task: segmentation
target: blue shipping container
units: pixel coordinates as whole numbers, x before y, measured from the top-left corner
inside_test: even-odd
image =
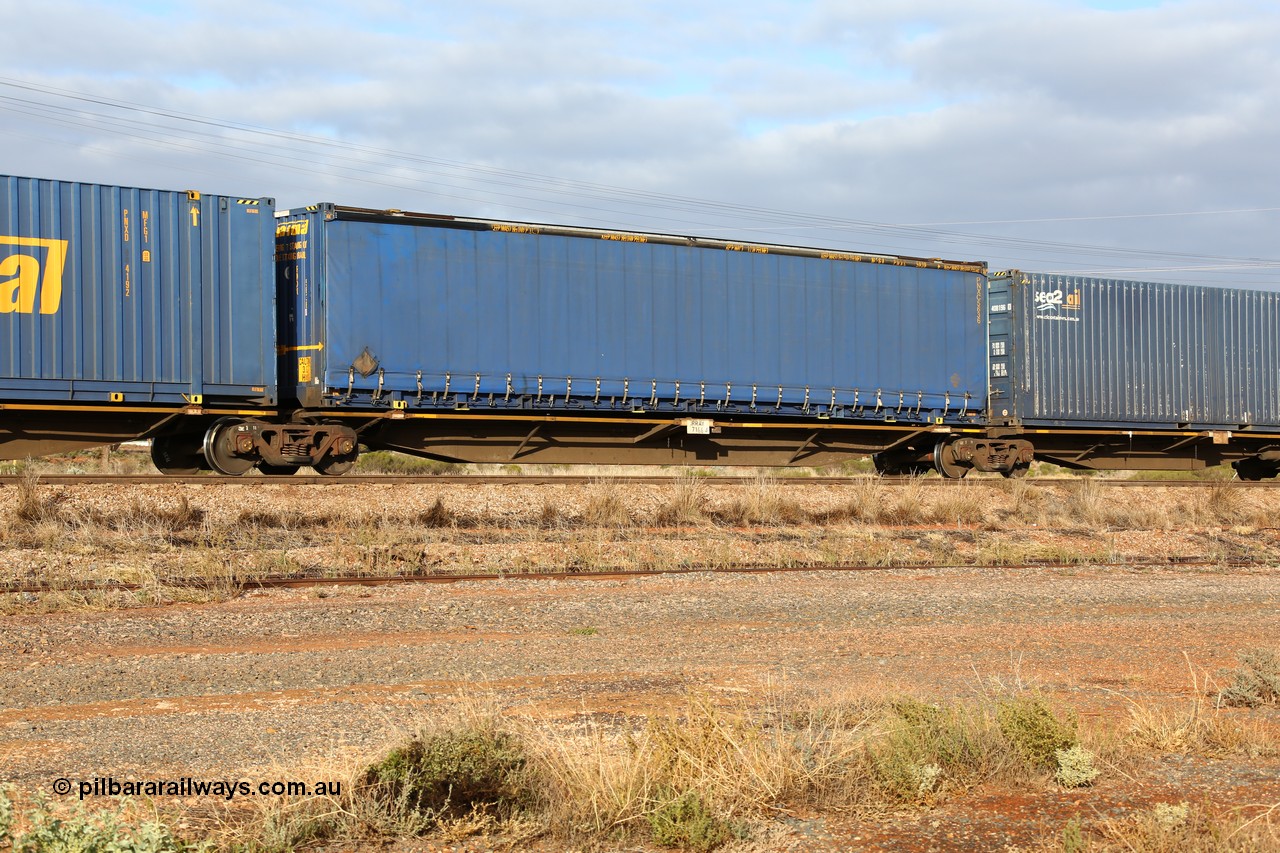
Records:
[[[274,201],[0,176],[0,400],[180,405],[191,402],[274,404],[276,359],[273,269]]]
[[[992,275],[990,287],[993,411],[996,421],[1016,421],[1028,425],[1227,429],[1280,426],[1280,294],[1275,292],[1014,272]]]
[[[955,264],[651,235],[382,213],[323,205],[279,214],[279,300],[292,306],[283,344],[282,385],[296,380],[303,404],[348,407],[559,409],[770,414],[957,423],[979,414],[986,401],[985,268],[976,264]]]

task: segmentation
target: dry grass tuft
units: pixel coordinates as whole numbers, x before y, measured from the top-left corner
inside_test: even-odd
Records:
[[[434,837],[457,840],[476,832],[536,834],[588,844],[647,840],[695,850],[711,850],[781,809],[852,808],[867,812],[929,805],[981,782],[1047,778],[1041,761],[1031,759],[1002,729],[994,703],[934,705],[910,698],[875,703],[824,701],[779,693],[760,706],[718,702],[705,693],[692,693],[677,714],[650,716],[640,724],[612,730],[594,722],[571,734],[551,729],[539,721],[465,709],[460,718],[435,722],[401,746],[346,773],[341,795],[275,803],[236,839],[239,844],[269,838],[265,848],[284,849],[317,842],[373,843],[375,839],[432,832]]]
[[[1207,681],[1189,662],[1192,697],[1185,707],[1140,703],[1125,696],[1129,706],[1129,725],[1125,736],[1129,744],[1138,748],[1163,753],[1217,757],[1234,754],[1255,757],[1280,754],[1272,733],[1257,720],[1244,718],[1222,711],[1206,707]]]
[[[1246,507],[1246,500],[1241,490],[1233,482],[1215,482],[1214,484],[1200,491],[1199,497],[1203,513],[1207,518],[1223,523],[1230,523],[1241,517]]]
[[[1083,479],[1068,487],[1065,502],[1065,508],[1072,518],[1087,526],[1098,526],[1106,523],[1104,488],[1094,479]]]
[[[849,489],[849,498],[845,507],[845,512],[850,519],[869,524],[876,524],[885,519],[885,493],[887,488],[878,476],[857,479]]]
[[[704,478],[697,477],[684,473],[675,481],[670,498],[661,505],[655,515],[655,523],[661,526],[680,526],[701,524],[707,522],[707,487]]]
[[[582,514],[582,522],[588,526],[617,529],[631,526],[632,520],[619,484],[610,478],[595,481],[589,488],[588,498]]]
[[[457,526],[458,516],[445,505],[442,498],[437,497],[433,505],[428,509],[418,514],[416,520],[419,525],[431,528],[445,528]]]
[[[1218,694],[1218,705],[1253,707],[1269,704],[1280,704],[1280,655],[1269,649],[1256,649],[1240,653],[1241,666],[1232,673],[1232,682]]]
[[[234,526],[262,530],[303,530],[323,528],[334,524],[336,519],[329,514],[317,512],[306,512],[289,509],[243,509],[237,514]]]
[[[534,526],[544,529],[550,529],[563,526],[565,520],[560,510],[557,505],[546,499],[542,505],[538,513]]]
[[[742,495],[714,513],[715,517],[723,523],[738,525],[776,526],[801,524],[809,521],[809,517],[797,503],[785,495],[783,487],[779,485],[776,477],[768,474],[758,474],[753,483],[743,489]]]
[[[1062,845],[1064,850],[1115,853],[1139,851],[1143,853],[1258,853],[1280,849],[1280,805],[1247,807],[1242,809],[1214,810],[1207,804],[1183,802],[1158,803],[1151,808],[1124,817],[1102,820],[1087,839],[1078,821],[1064,833],[1064,840],[1069,837],[1074,841]]]
[[[932,504],[929,514],[936,522],[951,525],[981,525],[987,521],[987,508],[991,502],[991,496],[986,489],[975,485],[968,481],[961,481],[956,484],[942,488]]]
[[[202,526],[206,516],[205,510],[193,507],[185,493],[179,493],[175,501],[167,502],[145,501],[137,496],[133,498],[125,510],[109,514],[95,507],[85,511],[83,522],[119,532],[170,534]]]
[[[53,522],[63,521],[62,505],[66,498],[66,493],[61,490],[54,491],[40,485],[39,476],[31,471],[25,471],[15,486],[16,496],[12,513],[13,519],[23,525],[31,526]]]

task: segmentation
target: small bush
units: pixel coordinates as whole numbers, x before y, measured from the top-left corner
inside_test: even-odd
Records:
[[[697,792],[688,792],[660,804],[647,816],[655,842],[661,845],[704,853],[714,849],[729,840],[731,833],[728,825],[711,811]]]
[[[1100,772],[1094,764],[1095,755],[1077,744],[1065,749],[1060,749],[1055,752],[1056,763],[1055,780],[1065,788],[1075,788],[1089,786],[1095,781]]]
[[[1041,696],[1032,694],[1001,700],[996,706],[996,719],[1002,734],[1024,758],[1033,764],[1044,769],[1055,769],[1057,765],[1057,752],[1077,746],[1077,722],[1074,714],[1070,713],[1061,719]]]
[[[956,707],[934,705],[908,698],[894,701],[890,707],[889,729],[883,737],[866,748],[866,760],[881,795],[890,802],[909,804],[930,802],[941,792],[946,782],[953,779],[963,785],[987,774],[993,754],[981,716]]]
[[[1242,653],[1240,657],[1242,667],[1233,672],[1233,682],[1219,693],[1218,701],[1220,705],[1232,706],[1255,707],[1265,704],[1280,704],[1280,657],[1273,650],[1257,649]]]
[[[368,768],[363,779],[367,794],[391,810],[418,813],[433,822],[446,817],[455,818],[479,812],[511,813],[530,799],[523,773],[527,758],[522,743],[511,733],[484,726],[438,732],[418,738],[388,754],[384,759]]]
[[[1077,817],[1072,817],[1064,827],[1061,836],[1061,845],[1062,853],[1083,853],[1086,847],[1081,820]]]
[[[125,801],[118,804],[112,809],[91,812],[80,803],[68,813],[55,813],[46,799],[38,798],[34,807],[25,814],[26,829],[15,833],[16,811],[10,796],[12,788],[0,789],[0,844],[7,842],[13,853],[36,853],[64,851],[68,853],[178,853],[187,849],[187,845],[175,837],[167,826],[155,820],[132,823],[124,817]]]

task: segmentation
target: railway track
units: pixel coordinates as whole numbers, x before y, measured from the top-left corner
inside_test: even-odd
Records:
[[[38,476],[39,483],[50,485],[158,485],[169,484],[223,486],[322,485],[326,486],[439,484],[460,485],[584,485],[608,481],[626,485],[659,485],[676,483],[681,475],[604,476],[572,475],[348,475],[337,477],[315,475],[226,477],[213,475],[183,476],[144,475],[50,474]],[[1234,488],[1267,489],[1280,487],[1280,480],[1251,482],[1235,480],[1125,480],[1097,478],[1090,481],[1108,488],[1160,487],[1183,488],[1202,488],[1229,483]],[[953,480],[931,477],[922,478],[884,477],[879,482],[892,486],[916,484],[926,487],[960,487],[966,484],[992,484],[1006,482],[1002,477],[988,477]],[[780,476],[768,481],[772,486],[845,486],[857,483],[866,477]],[[752,476],[714,476],[701,479],[709,485],[748,485],[760,483],[760,478]],[[1049,486],[1084,482],[1086,478],[1029,478],[1022,481],[1035,486]],[[29,475],[0,475],[0,485],[14,485],[27,480]]]
[[[411,584],[450,584],[462,582],[575,580],[602,581],[709,573],[720,574],[787,574],[818,571],[844,573],[895,571],[924,571],[944,569],[972,569],[1027,570],[1051,568],[1166,566],[1190,567],[1221,566],[1244,568],[1264,564],[1249,560],[1202,557],[1163,558],[1115,560],[1106,562],[1033,561],[1013,564],[984,565],[962,564],[948,565],[927,563],[887,565],[857,564],[842,565],[808,564],[785,566],[752,565],[726,566],[688,566],[676,569],[618,569],[543,571],[534,572],[436,573],[386,575],[343,575],[321,576],[290,575],[221,579],[217,580],[176,578],[156,582],[163,586],[199,589],[228,588],[242,592],[273,589],[297,589],[327,586],[381,586]],[[82,584],[48,583],[0,584],[0,594],[44,594],[58,592],[92,592],[137,591],[157,584],[95,582]]]

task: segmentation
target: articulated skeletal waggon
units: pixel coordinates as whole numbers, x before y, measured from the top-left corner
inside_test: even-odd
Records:
[[[0,177],[0,459],[150,437],[155,464],[164,472],[289,473],[305,465],[333,476],[349,470],[363,446],[469,462],[820,465],[869,454],[884,473],[991,471],[1018,477],[1036,457],[1074,468],[1195,468],[1233,461],[1244,479],[1275,476],[1280,461],[1280,300],[1268,292],[988,271],[986,264],[318,205],[276,212],[270,197],[244,198]]]

